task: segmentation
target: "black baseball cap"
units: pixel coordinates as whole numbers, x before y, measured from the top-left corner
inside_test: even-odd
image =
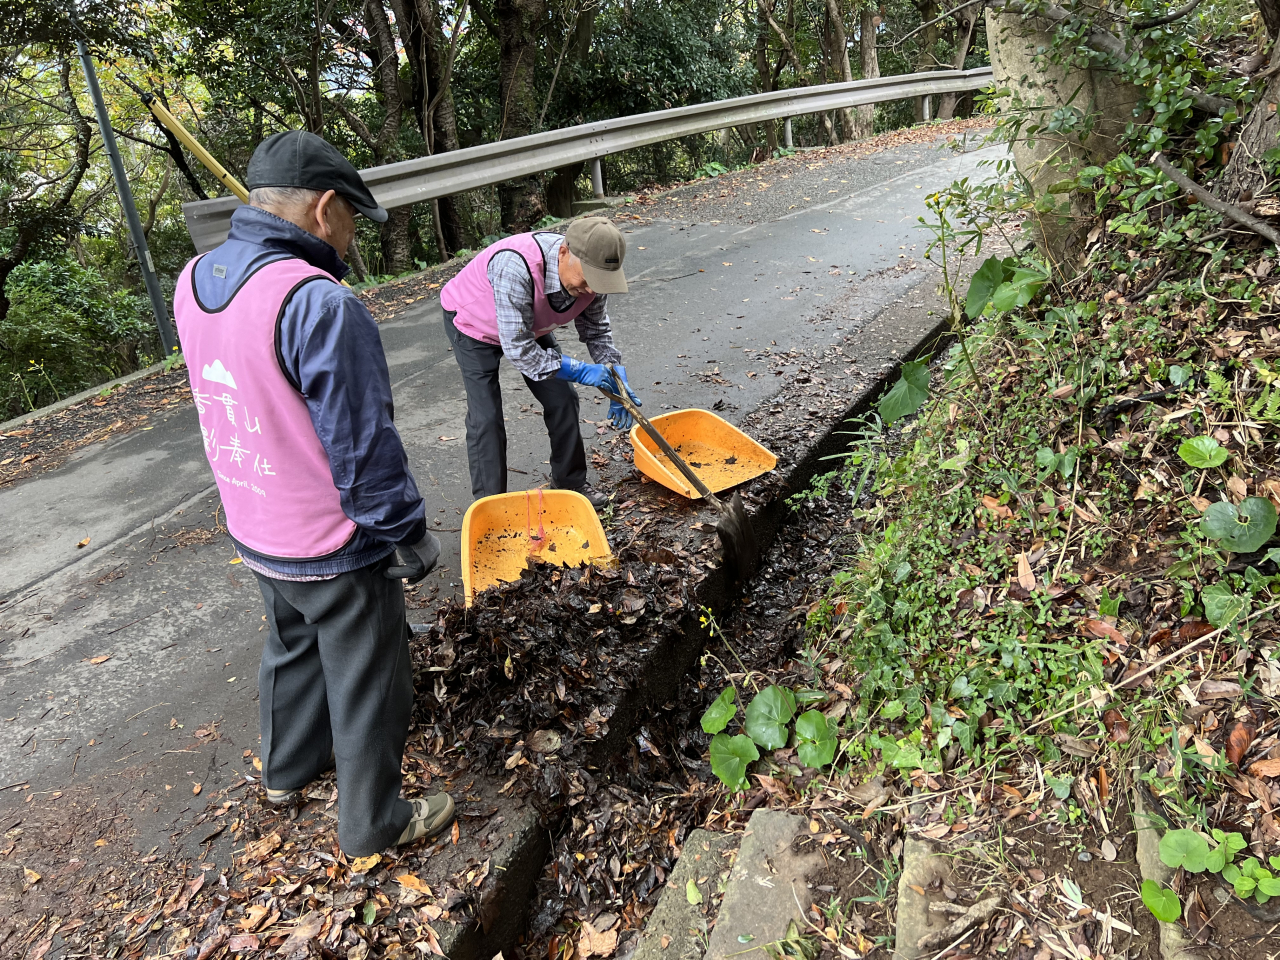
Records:
[[[355,168],[334,146],[315,134],[305,131],[285,131],[271,136],[258,145],[249,162],[246,177],[248,189],[286,187],[325,191],[332,189],[351,203],[357,211],[372,221],[380,223],[388,221],[388,212],[378,204]]]

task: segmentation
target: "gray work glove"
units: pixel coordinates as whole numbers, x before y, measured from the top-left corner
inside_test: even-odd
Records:
[[[396,545],[395,557],[396,563],[386,569],[383,574],[390,579],[404,579],[411,583],[418,583],[437,565],[440,552],[440,542],[431,532],[427,532],[422,540],[413,544],[402,543]]]

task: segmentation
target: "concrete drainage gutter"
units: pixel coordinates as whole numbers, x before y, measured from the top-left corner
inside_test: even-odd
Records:
[[[930,289],[934,275],[930,272],[841,346],[858,354],[858,373],[848,373],[849,356],[836,352],[829,361],[815,359],[809,366],[829,376],[810,376],[807,384],[785,383],[783,393],[793,408],[822,409],[822,419],[812,421],[806,438],[779,453],[779,467],[773,474],[750,485],[751,499],[761,502],[751,518],[762,552],[771,547],[790,510],[785,499],[805,488],[814,477],[833,468],[824,458],[847,449],[847,439],[838,433],[846,420],[866,412],[888,384],[897,377],[902,364],[935,347],[946,326],[947,304]],[[526,925],[536,882],[544,866],[558,822],[544,823],[528,804],[504,811],[507,840],[489,852],[492,878],[477,893],[477,922],[435,924],[442,948],[452,960],[486,960],[511,948]],[[655,645],[631,686],[621,694],[609,723],[609,734],[592,747],[591,761],[602,767],[626,745],[649,704],[668,701],[705,648],[706,632],[698,623],[701,606],[720,611],[731,597],[726,574],[718,567],[693,588],[680,631],[670,642]],[[744,418],[743,428],[768,444],[768,401]],[[878,369],[861,372],[870,364]]]

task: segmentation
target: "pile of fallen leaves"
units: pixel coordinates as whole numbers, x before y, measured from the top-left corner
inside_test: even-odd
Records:
[[[443,607],[428,636],[414,645],[417,729],[414,736],[433,757],[453,760],[459,767],[509,777],[503,790],[517,796],[535,792],[539,802],[554,805],[583,789],[574,776],[580,765],[604,763],[599,746],[609,735],[609,721],[616,707],[643,679],[646,664],[662,647],[684,633],[690,603],[687,571],[673,550],[632,545],[620,550],[614,564],[570,569],[534,562],[517,582],[498,590],[481,591],[470,608],[457,603]]]

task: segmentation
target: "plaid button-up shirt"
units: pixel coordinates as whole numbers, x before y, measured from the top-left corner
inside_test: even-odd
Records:
[[[505,355],[520,373],[537,382],[555,376],[561,366],[560,354],[537,345],[533,332],[534,285],[524,259],[515,251],[503,250],[492,257],[487,268],[487,276],[494,291],[499,339]],[[593,362],[620,364],[622,359],[613,342],[609,317],[606,310],[607,295],[596,295],[595,299],[574,319],[579,338],[586,346]],[[561,311],[568,309],[575,298],[562,288],[559,277],[558,252],[565,238],[553,233],[536,233],[535,238],[542,250],[545,264],[544,292],[552,307]]]

